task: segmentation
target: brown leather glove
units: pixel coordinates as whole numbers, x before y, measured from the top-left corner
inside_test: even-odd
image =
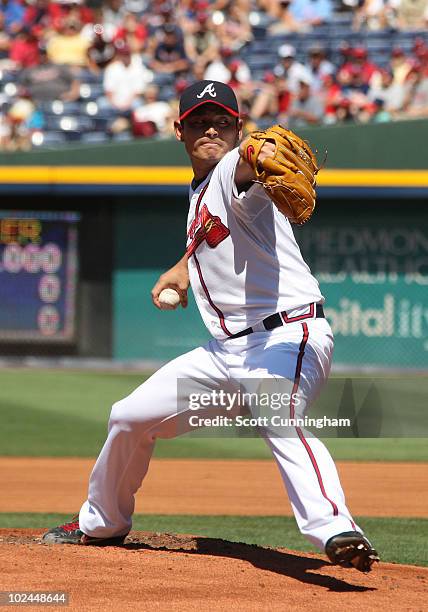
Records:
[[[252,132],[245,142],[241,155],[255,172],[257,182],[261,183],[270,198],[281,212],[292,222],[298,224],[303,224],[310,218],[314,210],[316,197],[315,188],[315,179],[319,169],[316,158],[307,143],[291,131],[280,125],[275,125],[265,130]],[[262,161],[257,160],[263,144],[267,141],[275,143],[275,152],[273,157],[267,157]]]

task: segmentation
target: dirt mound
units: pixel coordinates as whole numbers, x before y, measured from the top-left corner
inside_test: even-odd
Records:
[[[1,529],[0,534],[0,591],[67,591],[70,597],[69,610],[154,610],[182,611],[225,610],[286,610],[297,611],[314,610],[343,611],[383,609],[420,611],[425,610],[428,568],[381,563],[368,575],[330,565],[322,556],[231,542],[206,537],[142,532],[132,532],[123,547],[93,547],[40,544],[41,531]]]

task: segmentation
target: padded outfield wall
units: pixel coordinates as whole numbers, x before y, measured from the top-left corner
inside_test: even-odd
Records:
[[[150,290],[158,276],[181,256],[184,247],[187,206],[186,191],[190,173],[182,145],[172,142],[138,142],[119,145],[76,147],[62,151],[40,151],[0,156],[0,176],[1,208],[24,210],[71,210],[80,213],[78,301],[75,338],[70,343],[54,350],[71,354],[165,361],[209,339],[192,299],[187,311],[159,312],[151,305]],[[426,369],[428,365],[428,305],[427,301],[428,269],[428,181],[426,145],[428,132],[428,121],[412,121],[392,124],[319,128],[302,133],[321,152],[328,148],[327,166],[319,176],[319,195],[317,212],[309,224],[296,230],[296,236],[326,298],[326,311],[336,335],[335,364]],[[36,346],[19,345],[17,353],[36,353]],[[42,349],[44,355],[52,351],[46,343]],[[7,276],[0,274],[3,283]]]
[[[319,281],[326,300],[326,312],[336,337],[335,363],[362,366],[370,365],[421,368],[428,368],[428,230],[426,202],[420,200],[384,199],[366,198],[320,198],[317,213],[309,223],[295,232],[303,253]],[[150,291],[159,274],[175,262],[183,250],[186,212],[186,198],[165,200],[155,198],[143,208],[127,201],[121,204],[116,226],[116,255],[114,277],[114,355],[120,359],[139,358],[166,360],[192,348],[209,338],[192,299],[187,310],[180,309],[175,312],[158,312],[151,304]]]

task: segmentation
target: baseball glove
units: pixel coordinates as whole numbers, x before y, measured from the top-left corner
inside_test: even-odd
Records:
[[[314,210],[316,197],[315,189],[315,179],[319,169],[316,158],[307,143],[291,131],[280,125],[275,125],[265,130],[252,132],[243,144],[242,156],[254,171],[256,175],[256,182],[260,182],[271,199],[280,211],[292,222],[298,224],[304,224],[311,216]],[[275,152],[273,157],[267,157],[262,162],[258,159],[260,151],[266,141],[275,143]]]

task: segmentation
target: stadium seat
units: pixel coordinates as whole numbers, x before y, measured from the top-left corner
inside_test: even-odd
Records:
[[[336,12],[332,14],[331,20],[332,28],[336,29],[339,27],[345,26],[349,27],[352,25],[353,17],[353,12]]]
[[[261,40],[265,39],[267,35],[267,31],[265,26],[261,25],[259,25],[253,27],[253,35],[256,40]]]
[[[174,81],[175,79],[173,74],[167,73],[155,73],[154,77],[153,82],[160,87],[167,86],[167,85],[172,86],[174,85]]]
[[[166,86],[161,87],[159,91],[159,95],[158,97],[160,101],[164,101],[169,102],[175,98],[176,96],[175,88],[174,87],[169,85],[164,85]]]
[[[82,134],[81,138],[81,142],[90,144],[101,143],[105,142],[109,140],[109,138],[108,134],[103,131],[100,131],[96,132],[90,132]]]
[[[369,53],[383,53],[387,54],[390,53],[391,47],[385,40],[379,39],[367,39],[366,44],[367,49]]]
[[[82,69],[78,75],[78,78],[81,83],[94,84],[98,84],[102,85],[103,81],[103,73],[96,74],[90,71],[91,70]]]
[[[81,112],[81,106],[79,102],[65,102],[58,100],[46,103],[45,112],[56,115],[60,116],[65,115],[79,115]]]
[[[86,101],[92,100],[96,100],[104,94],[104,90],[102,85],[93,83],[92,84],[88,83],[82,83],[80,87],[80,97]]]
[[[94,122],[92,118],[85,116],[61,115],[63,116],[48,115],[46,118],[46,125],[49,131],[50,130],[69,132],[77,131],[81,133],[85,131],[91,131],[94,127]]]
[[[271,38],[267,40],[254,40],[246,51],[251,54],[255,54],[272,53],[272,43]]]
[[[81,141],[82,137],[82,133],[80,131],[76,130],[70,130],[66,132],[65,133],[65,134],[67,142],[77,142]]]
[[[112,140],[116,142],[125,142],[129,141],[133,139],[133,135],[131,133],[127,132],[121,132],[123,133],[115,134],[112,136]]]
[[[364,36],[367,40],[374,39],[381,39],[387,42],[385,43],[390,45],[394,34],[388,29],[384,29],[386,30],[378,30],[372,31],[370,30],[364,31]]]
[[[46,131],[48,132],[43,132],[43,139],[39,146],[41,148],[58,147],[56,146],[64,145],[67,141],[67,140],[63,132],[52,132]]]
[[[258,56],[254,55],[247,58],[247,63],[251,71],[251,72],[261,70],[271,70],[278,61],[278,56]]]

